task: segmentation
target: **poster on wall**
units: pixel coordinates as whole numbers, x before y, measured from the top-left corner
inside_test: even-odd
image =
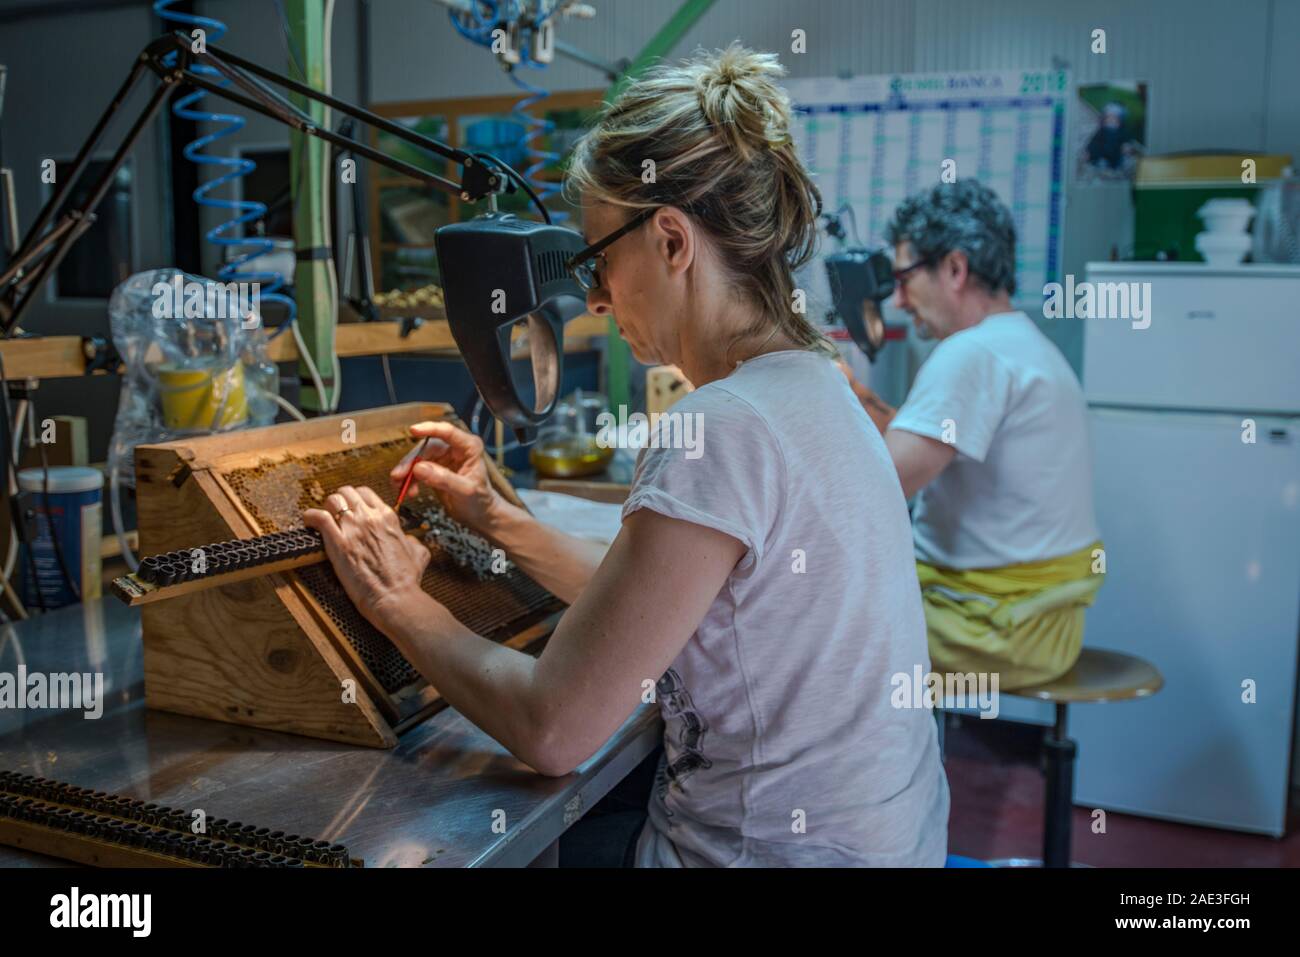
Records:
[[[1147,84],[1139,81],[1111,81],[1106,83],[1080,85],[1077,89],[1077,103],[1075,127],[1076,153],[1076,181],[1080,184],[1116,183],[1130,184],[1134,180],[1138,161],[1147,148]]]
[[[867,77],[794,79],[785,84],[796,112],[792,133],[803,159],[821,189],[827,213],[848,205],[862,242],[874,247],[885,243],[885,226],[903,198],[941,181],[945,175],[976,178],[995,191],[1012,213],[1018,239],[1016,248],[1017,302],[1040,303],[1044,284],[1060,279],[1070,82],[1067,71],[1043,70],[880,75]],[[812,294],[830,299],[822,265],[816,262],[806,275]]]

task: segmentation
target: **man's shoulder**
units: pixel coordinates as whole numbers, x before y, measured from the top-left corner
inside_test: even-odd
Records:
[[[945,338],[935,348],[947,347],[950,352],[955,349],[972,350],[996,350],[999,345],[1007,343],[1036,342],[1043,334],[1025,312],[1021,311],[991,314],[980,321]]]
[[[1020,311],[990,315],[975,325],[947,337],[936,346],[931,358],[940,357],[942,364],[957,364],[976,363],[989,365],[1003,369],[1014,378],[1023,377],[1032,378],[1043,375],[1054,377],[1063,372],[1073,373],[1059,348],[1025,312]]]
[[[985,374],[976,370],[1001,369],[1005,363],[1008,332],[989,325],[989,318],[981,322],[952,334],[937,342],[923,363],[917,380],[981,377]]]

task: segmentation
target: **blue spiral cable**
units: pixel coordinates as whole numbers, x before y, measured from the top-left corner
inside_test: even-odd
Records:
[[[195,108],[206,97],[206,91],[196,90],[178,99],[172,107],[175,116],[195,122],[222,124],[213,132],[199,137],[185,146],[182,154],[197,165],[224,168],[226,172],[199,186],[191,195],[196,203],[204,207],[231,211],[238,214],[206,232],[204,239],[221,248],[242,248],[247,250],[219,268],[218,278],[222,281],[258,282],[261,300],[281,303],[287,310],[287,319],[268,337],[272,339],[289,329],[296,318],[296,304],[293,298],[282,292],[286,280],[279,272],[242,269],[248,262],[275,250],[271,239],[229,234],[240,226],[262,219],[268,210],[265,204],[251,200],[236,200],[211,194],[256,169],[256,163],[249,159],[203,153],[206,147],[241,130],[247,122],[242,116]],[[176,0],[156,0],[152,9],[163,21],[206,31],[205,43],[216,43],[227,31],[226,25],[219,20],[168,9]],[[204,64],[194,64],[194,72],[220,79],[223,87],[230,84],[217,70]]]
[[[463,24],[455,8],[447,10],[453,27],[464,37],[477,45],[485,46],[490,48],[492,41],[491,33],[497,20],[498,8],[498,0],[480,0],[480,2],[471,4],[471,10],[468,16],[472,16],[474,21],[472,27]],[[486,5],[489,11],[485,18],[480,13],[480,5]]]
[[[533,116],[526,111],[532,106],[550,96],[549,92],[526,82],[514,70],[510,75],[513,83],[528,94],[517,102],[511,111],[525,127],[526,131],[521,140],[521,145],[528,154],[537,157],[521,174],[529,183],[543,203],[550,197],[560,192],[560,185],[537,178],[537,174],[562,158],[562,154],[532,145],[536,139],[552,132],[556,125],[553,121]],[[561,211],[551,211],[552,222],[560,223],[569,218],[568,213]],[[531,57],[528,66],[542,66],[531,62]]]
[[[536,160],[521,173],[543,203],[561,191],[561,186],[537,178],[539,173],[562,158],[562,154],[533,146],[537,139],[550,133],[556,128],[553,121],[531,115],[528,110],[551,95],[548,91],[525,81],[518,75],[518,67],[544,69],[546,65],[533,59],[532,50],[526,46],[519,51],[520,63],[510,71],[511,81],[526,94],[511,108],[511,113],[525,131],[520,140],[520,147]],[[499,0],[483,0],[473,4],[468,14],[459,14],[454,10],[448,10],[453,27],[465,38],[476,44],[490,48],[492,44],[492,33],[503,20]],[[516,19],[521,13],[516,0],[507,0],[504,21]],[[558,223],[569,219],[567,212],[551,212],[552,221]],[[554,14],[557,7],[553,6],[538,21],[539,26]],[[472,23],[462,22],[462,17],[473,19]]]

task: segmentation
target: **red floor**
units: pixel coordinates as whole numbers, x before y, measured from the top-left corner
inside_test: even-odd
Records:
[[[949,831],[949,853],[986,860],[1041,857],[1043,781],[1038,771],[1036,748],[1042,729],[1008,722],[965,721],[947,731],[945,763],[952,797]],[[1090,809],[1074,808],[1073,861],[1098,867],[1183,866],[1300,867],[1300,827],[1296,827],[1282,840],[1203,827],[1171,823],[1117,813],[1107,813],[1105,835],[1092,833]]]

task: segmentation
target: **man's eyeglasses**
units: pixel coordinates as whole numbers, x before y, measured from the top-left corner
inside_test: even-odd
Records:
[[[568,261],[567,266],[570,272],[585,292],[600,288],[600,273],[606,265],[605,250],[616,241],[645,222],[657,211],[659,207],[650,207],[639,212],[626,223],[600,240],[577,253]]]
[[[931,265],[931,261],[927,258],[923,258],[901,269],[896,269],[892,271],[892,276],[895,286],[900,286],[905,285],[906,279],[918,269]]]

